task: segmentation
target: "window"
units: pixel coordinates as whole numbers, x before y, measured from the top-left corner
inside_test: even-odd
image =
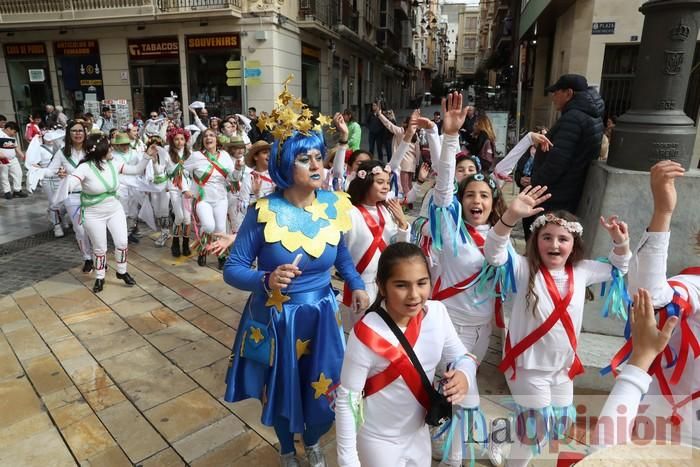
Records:
[[[463,57],[463,65],[464,71],[465,71],[469,72],[474,70],[475,62],[475,58],[473,57]]]
[[[466,20],[466,24],[465,26],[468,31],[473,31],[477,29],[477,18],[475,17],[468,17]]]
[[[465,36],[463,38],[463,48],[466,50],[472,50],[476,49],[477,42],[475,37],[471,37]]]

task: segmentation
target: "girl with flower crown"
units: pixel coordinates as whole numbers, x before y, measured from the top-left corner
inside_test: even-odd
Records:
[[[410,227],[399,201],[395,199],[388,200],[390,186],[391,168],[379,161],[367,161],[360,164],[355,177],[350,184],[347,191],[353,206],[350,212],[353,227],[346,233],[346,243],[356,269],[361,275],[371,303],[377,297],[377,287],[375,280],[379,256],[389,244],[397,242],[408,242],[410,238]],[[350,289],[346,286],[343,296],[343,303],[357,313],[365,310],[359,310],[355,303],[352,303]],[[351,319],[353,325],[357,320],[358,314],[354,314]]]
[[[581,330],[587,286],[614,279],[610,289],[618,291],[623,287],[621,275],[626,273],[630,257],[628,230],[626,224],[615,217],[599,220],[612,239],[612,249],[606,262],[585,260],[582,240],[583,228],[574,215],[566,211],[555,211],[538,216],[532,225],[532,234],[527,243],[525,257],[508,253],[511,230],[522,218],[537,215],[544,209],[538,206],[550,198],[545,187],[531,186],[524,189],[513,201],[487,235],[483,254],[490,265],[497,266],[508,264],[509,274],[516,285],[511,319],[508,324],[503,360],[499,368],[506,374],[511,393],[518,407],[518,432],[510,453],[507,465],[511,467],[526,466],[533,454],[541,449],[546,441],[560,439],[575,419],[573,405],[573,378],[585,371],[577,353],[577,341]],[[623,303],[615,303],[615,311],[624,314]],[[536,433],[530,433],[527,427],[537,425]]]
[[[137,284],[127,271],[127,258],[128,246],[126,216],[117,196],[120,175],[139,175],[144,173],[151,159],[158,155],[154,144],[148,148],[146,155],[137,165],[131,165],[112,157],[112,151],[108,137],[100,133],[89,135],[85,145],[87,149],[85,156],[63,186],[63,193],[57,193],[58,199],[77,189],[81,189],[81,220],[93,246],[94,262],[96,277],[93,292],[103,291],[106,269],[107,231],[108,229],[115,245],[116,277],[129,286]]]
[[[192,197],[190,176],[183,166],[190,156],[190,148],[188,143],[191,136],[190,131],[180,128],[175,128],[168,132],[167,137],[168,145],[164,148],[158,146],[159,160],[159,169],[163,171],[167,181],[165,196],[160,199],[161,210],[167,211],[169,202],[172,206],[174,221],[172,231],[171,253],[173,257],[189,256],[191,252],[189,243],[191,224],[191,213]],[[182,236],[182,247],[180,242]]]

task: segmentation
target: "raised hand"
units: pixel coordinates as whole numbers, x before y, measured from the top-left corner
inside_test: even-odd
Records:
[[[462,126],[467,115],[468,107],[462,107],[463,99],[463,95],[456,92],[452,92],[447,95],[447,97],[442,99],[442,111],[443,119],[442,128],[443,134],[454,136],[458,135],[459,131]]]
[[[420,116],[420,117],[416,119],[416,125],[420,128],[424,129],[428,129],[434,126],[435,126],[435,122],[434,122],[428,118],[423,116]]]
[[[418,176],[418,181],[421,182],[425,182],[429,176],[431,168],[429,164],[425,163],[422,163],[419,169]]]
[[[648,370],[655,358],[666,346],[678,321],[678,317],[670,317],[666,322],[663,329],[659,330],[656,322],[652,300],[648,291],[640,288],[634,296],[634,302],[630,314],[630,321],[632,336],[633,349],[628,363],[645,371]]]
[[[629,240],[629,236],[628,227],[626,223],[619,221],[618,216],[611,216],[606,220],[602,215],[600,218],[600,223],[608,232],[613,241],[617,244],[621,244],[626,242]]]
[[[548,152],[554,144],[543,134],[535,132],[530,132],[530,136],[534,146],[538,146],[543,152]]]
[[[255,195],[258,196],[260,192],[262,185],[262,179],[258,173],[254,171],[251,175],[252,179],[252,190]]]
[[[507,211],[511,214],[510,219],[514,217],[520,219],[532,216],[538,214],[545,209],[538,206],[551,197],[551,194],[546,193],[548,187],[539,185],[534,187],[530,186],[526,187],[510,204]]]
[[[675,187],[675,178],[684,175],[685,171],[681,165],[675,161],[665,160],[654,165],[650,171],[650,181],[651,189],[654,201],[654,210],[660,212],[670,214],[674,211],[677,200],[677,195]]]
[[[385,204],[400,229],[405,230],[408,228],[408,223],[402,207],[399,201],[395,198],[386,201]]]
[[[341,140],[346,141],[349,133],[347,125],[341,113],[337,112],[333,118],[334,125],[337,132]]]

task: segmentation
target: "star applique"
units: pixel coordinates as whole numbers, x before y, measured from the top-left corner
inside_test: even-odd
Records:
[[[252,340],[257,344],[263,340],[264,340],[264,337],[262,333],[260,328],[253,327],[251,328],[250,339]]]
[[[276,308],[278,312],[282,312],[282,308],[284,303],[290,300],[290,297],[286,296],[287,295],[282,294],[280,290],[273,290],[271,294],[265,304],[266,307],[273,306]]]
[[[319,113],[317,119],[320,125],[324,126],[329,125],[332,123],[332,118],[333,117],[324,115],[321,113]]]
[[[311,339],[304,340],[298,339],[296,341],[296,348],[297,360],[299,360],[302,356],[306,355],[310,355],[311,352],[309,346]]]
[[[315,200],[312,204],[304,208],[304,210],[312,215],[312,221],[315,222],[319,219],[328,219],[326,212],[326,208],[328,207],[328,203],[322,203]]]
[[[336,311],[336,320],[338,324],[339,327],[342,327],[342,316],[340,310]]]
[[[314,398],[318,399],[322,396],[327,393],[332,381],[331,379],[326,378],[325,374],[321,371],[318,381],[310,383],[312,387],[315,391]]]
[[[307,119],[298,119],[296,125],[297,129],[301,132],[306,134],[310,130],[312,129],[314,125],[313,124],[311,120]]]

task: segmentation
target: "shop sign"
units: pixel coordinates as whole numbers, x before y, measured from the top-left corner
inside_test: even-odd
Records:
[[[239,34],[215,34],[217,35],[193,36],[188,36],[186,42],[188,51],[191,51],[207,49],[221,49],[240,48]]]
[[[29,77],[29,81],[32,82],[44,82],[45,80],[45,76],[44,69],[29,69],[28,71]]]
[[[55,51],[56,55],[63,56],[80,56],[97,55],[99,54],[98,45],[96,40],[77,40],[75,41],[59,41],[54,43]]]
[[[17,43],[13,44],[5,44],[5,55],[7,58],[16,57],[21,57],[29,55],[46,55],[46,49],[44,43]]]
[[[320,60],[321,56],[321,54],[320,49],[313,47],[305,45],[302,45],[302,55],[303,55],[318,59]]]
[[[614,34],[615,30],[616,22],[593,22],[592,25],[592,35],[599,35]]]
[[[177,37],[171,38],[156,38],[130,39],[128,42],[128,49],[129,57],[134,60],[161,58],[177,58],[179,54],[179,45]]]

